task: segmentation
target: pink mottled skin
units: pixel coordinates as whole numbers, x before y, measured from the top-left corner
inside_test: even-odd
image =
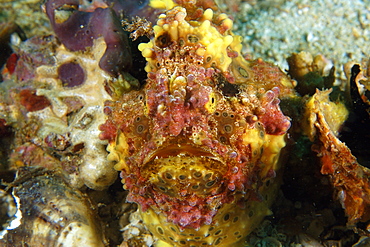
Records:
[[[267,134],[276,135],[280,135],[286,133],[289,128],[291,124],[289,120],[285,118],[279,107],[280,100],[277,98],[279,93],[279,87],[275,87],[270,91],[268,91],[262,99],[262,101],[265,106],[265,113],[260,118],[261,123],[264,125]]]
[[[149,109],[149,116],[157,119],[157,125],[154,126],[154,130],[164,135],[178,136],[182,130],[193,126],[195,122],[200,121],[205,122],[206,120],[202,114],[199,114],[202,108],[204,112],[204,106],[209,100],[209,93],[211,90],[209,86],[200,87],[200,85],[192,85],[191,80],[189,80],[188,88],[192,88],[188,92],[176,90],[172,96],[168,91],[169,86],[168,83],[168,78],[164,77],[160,74],[154,80],[148,80],[147,89],[147,102]],[[158,106],[162,104],[166,107],[164,112],[158,110]],[[197,80],[205,80],[202,77]],[[160,85],[156,85],[158,81]],[[189,100],[185,100],[187,96]]]

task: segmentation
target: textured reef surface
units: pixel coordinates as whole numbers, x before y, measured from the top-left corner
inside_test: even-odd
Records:
[[[0,195],[2,217],[0,237],[0,246],[184,246],[365,246],[369,239],[370,202],[369,159],[369,113],[370,63],[365,61],[345,64],[348,82],[343,88],[336,85],[333,63],[322,55],[313,56],[308,52],[293,53],[287,60],[290,69],[285,73],[275,65],[242,52],[242,38],[232,32],[233,20],[212,0],[185,1],[181,0],[124,1],[120,0],[47,0],[40,6],[50,22],[49,34],[27,37],[16,20],[2,23],[0,27],[0,44],[5,52],[1,54],[0,111],[0,176],[2,180]]]

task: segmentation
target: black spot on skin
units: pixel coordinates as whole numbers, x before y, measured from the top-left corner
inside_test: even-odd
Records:
[[[229,82],[227,80],[222,74],[218,74],[213,78],[215,82],[218,89],[220,89],[224,96],[231,97],[236,96],[239,92],[239,86],[235,84],[232,84]]]
[[[160,48],[164,48],[168,46],[170,44],[171,40],[170,35],[166,32],[164,33],[157,38],[155,42],[156,46],[158,46]]]

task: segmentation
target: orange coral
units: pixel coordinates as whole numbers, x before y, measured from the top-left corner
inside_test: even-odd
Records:
[[[346,118],[347,113],[344,107],[329,101],[328,93],[317,91],[307,105],[306,112],[310,112],[309,120],[313,129],[311,132],[316,134],[310,136],[313,140],[315,137],[317,142],[313,148],[317,151],[321,161],[321,173],[329,176],[334,187],[337,193],[337,196],[343,207],[348,217],[348,225],[353,226],[360,221],[366,221],[370,219],[370,170],[360,165],[347,146],[339,140],[335,134],[340,126]],[[337,118],[332,116],[337,114]]]

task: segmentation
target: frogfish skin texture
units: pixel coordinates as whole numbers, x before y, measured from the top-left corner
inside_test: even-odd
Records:
[[[269,209],[279,185],[280,154],[286,143],[286,134],[291,122],[280,110],[279,98],[292,94],[293,85],[286,75],[274,66],[261,60],[245,60],[241,54],[241,38],[231,33],[232,21],[227,16],[210,9],[188,9],[178,5],[160,15],[154,30],[155,36],[150,42],[140,44],[139,48],[147,61],[146,70],[148,78],[142,89],[124,94],[117,99],[106,104],[107,122],[101,126],[102,136],[110,141],[108,159],[117,162],[115,168],[120,171],[124,188],[129,191],[128,200],[137,203],[145,224],[159,240],[157,246],[232,246],[245,237],[270,213]]]

